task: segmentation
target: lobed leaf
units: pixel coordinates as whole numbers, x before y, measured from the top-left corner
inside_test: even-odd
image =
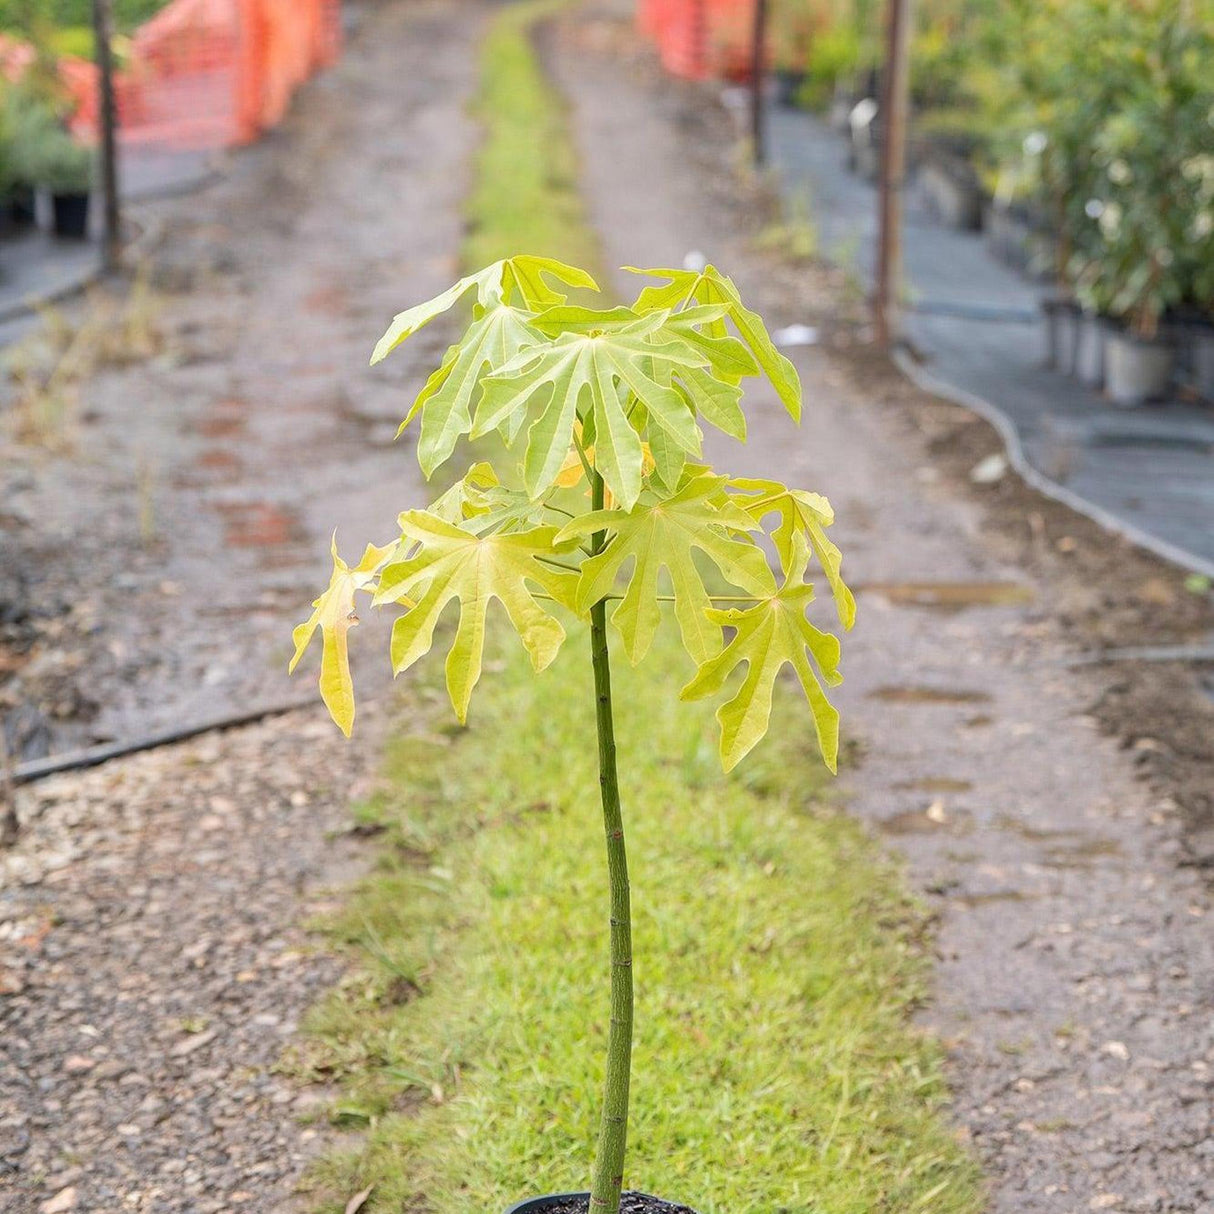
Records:
[[[664,285],[644,287],[634,305],[634,310],[642,313],[680,308],[694,301],[702,305],[721,305],[740,336],[771,383],[793,419],[799,421],[801,413],[801,389],[798,373],[791,361],[777,350],[760,316],[745,307],[733,281],[710,265],[700,272],[674,269],[644,269],[625,267],[629,272],[667,279]],[[709,338],[723,338],[725,334],[724,322],[716,321],[707,326],[706,333]]]
[[[837,770],[839,715],[825,695],[814,664],[827,684],[834,687],[842,680],[838,672],[840,645],[835,637],[814,627],[804,615],[814,589],[801,581],[808,558],[808,546],[799,532],[793,539],[795,554],[782,589],[746,609],[710,609],[707,616],[714,625],[735,630],[731,640],[719,654],[708,659],[681,692],[681,699],[699,699],[720,691],[730,674],[744,662],[748,670],[737,692],[719,708],[716,715],[721,727],[720,751],[725,771],[731,770],[764,736],[769,726],[774,683],[785,665],[792,665],[813,713],[818,744],[825,763],[833,773]]]
[[[675,611],[685,649],[700,664],[722,648],[720,628],[712,626],[707,613],[713,604],[694,560],[694,550],[703,552],[732,584],[757,597],[772,594],[777,589],[763,552],[745,535],[759,526],[721,493],[727,479],[702,472],[691,476],[673,496],[662,498],[649,492],[630,511],[608,510],[589,513],[564,526],[557,539],[563,543],[603,529],[612,533],[603,551],[583,562],[575,601],[580,614],[611,592],[625,564],[633,563],[625,594],[611,619],[621,633],[630,662],[637,664],[648,650],[661,619],[658,595],[660,570],[667,569],[673,589]]]
[[[523,349],[534,346],[542,339],[527,323],[532,314],[499,302],[478,311],[460,342],[450,348],[442,365],[429,379],[398,431],[398,435],[420,411],[421,431],[418,447],[419,464],[427,478],[452,455],[460,438],[472,430],[471,405],[473,395],[486,371],[506,363]]]
[[[777,482],[760,479],[739,478],[729,481],[731,487],[753,495],[742,507],[758,522],[769,513],[778,512],[782,519],[772,533],[772,539],[784,569],[789,569],[796,558],[796,536],[804,536],[823,569],[831,589],[840,621],[848,631],[855,623],[856,605],[853,593],[843,580],[841,572],[842,553],[827,536],[824,529],[834,522],[834,513],[828,500],[820,494],[790,489]]]
[[[474,438],[498,428],[511,443],[529,420],[523,479],[532,497],[540,496],[558,479],[572,445],[579,408],[586,433],[593,433],[596,467],[619,503],[628,509],[636,502],[642,484],[643,447],[626,402],[635,399],[682,450],[699,455],[701,438],[691,407],[670,382],[675,371],[697,368],[703,357],[678,342],[652,343],[663,319],[660,315],[641,318],[608,331],[563,332],[542,346],[524,350],[486,379],[471,430]]]
[[[550,277],[569,286],[599,290],[594,279],[584,271],[549,258],[522,255],[495,262],[474,274],[462,278],[440,295],[397,314],[373,351],[370,363],[377,364],[404,341],[434,319],[448,311],[469,292],[475,289],[477,303],[484,308],[511,303],[515,296],[524,310],[538,311],[564,302],[565,297],[547,285],[546,278]]]
[[[348,631],[359,622],[355,612],[355,591],[368,588],[397,545],[378,547],[368,544],[358,564],[351,569],[337,554],[335,534],[330,544],[334,567],[328,588],[314,603],[311,616],[293,630],[294,652],[287,671],[292,674],[318,627],[321,631],[323,647],[319,683],[321,696],[333,720],[348,738],[351,734],[355,713],[355,706],[348,652]]]
[[[459,622],[446,665],[447,687],[459,721],[465,721],[472,691],[480,677],[488,606],[493,598],[500,602],[539,672],[554,659],[566,634],[558,621],[540,607],[529,583],[558,603],[573,606],[577,575],[546,563],[557,554],[556,527],[539,527],[519,532],[476,535],[425,510],[403,512],[399,520],[404,542],[412,548],[409,555],[382,568],[375,602],[399,601],[403,595],[417,595],[417,603],[394,623],[391,644],[393,671],[401,673],[431,649],[436,622],[451,599],[459,600]]]

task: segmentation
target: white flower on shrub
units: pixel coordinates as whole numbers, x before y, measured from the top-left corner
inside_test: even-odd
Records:
[[[1214,230],[1214,213],[1209,210],[1202,210],[1193,219],[1190,230],[1191,237],[1195,240],[1201,240],[1209,236]]]
[[[1122,214],[1122,207],[1114,201],[1102,205],[1097,217],[1102,235],[1108,240],[1115,239],[1120,229]]]
[[[1032,157],[1040,155],[1046,148],[1048,140],[1044,132],[1034,131],[1025,136],[1023,143],[1023,149],[1026,155]]]
[[[1115,184],[1121,185],[1129,182],[1132,178],[1132,173],[1129,165],[1125,160],[1118,158],[1110,163],[1107,171],[1109,179]]]

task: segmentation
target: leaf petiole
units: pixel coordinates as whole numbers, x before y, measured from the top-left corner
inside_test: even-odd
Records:
[[[579,568],[549,557],[536,555],[536,560],[550,566],[571,572],[576,573],[580,572]]]

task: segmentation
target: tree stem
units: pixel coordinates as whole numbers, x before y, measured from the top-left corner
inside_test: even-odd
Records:
[[[633,1012],[630,895],[626,852],[617,776],[606,624],[606,600],[600,600],[591,609],[591,645],[595,687],[601,797],[605,831],[610,888],[611,1014],[603,1112],[592,1178],[591,1214],[618,1214],[622,1186],[627,1130]],[[592,474],[592,510],[602,510],[604,501],[604,483],[597,471]],[[595,532],[590,546],[595,554],[605,545],[605,532]]]

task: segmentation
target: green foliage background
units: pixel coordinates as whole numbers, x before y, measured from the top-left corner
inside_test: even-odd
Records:
[[[92,20],[92,0],[0,0],[0,29],[21,33],[28,32],[36,20],[58,27],[90,27]],[[164,7],[169,0],[113,0],[115,26],[120,32],[128,32]]]

